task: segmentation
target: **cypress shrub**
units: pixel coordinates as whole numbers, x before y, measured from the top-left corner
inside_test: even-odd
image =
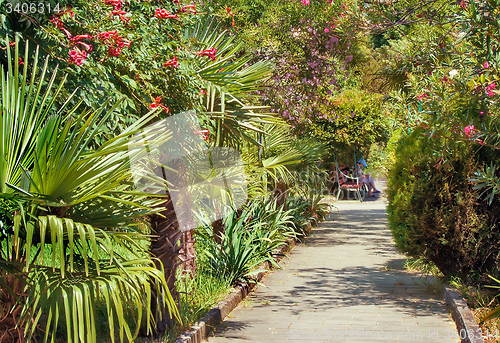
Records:
[[[403,137],[396,151],[396,161],[389,174],[388,191],[389,204],[388,211],[389,224],[397,246],[400,251],[412,257],[422,257],[432,262],[447,276],[458,276],[473,283],[487,279],[487,274],[499,276],[500,241],[500,209],[498,198],[488,207],[488,203],[478,198],[480,191],[473,190],[473,185],[469,180],[478,168],[499,157],[498,151],[462,142],[445,141],[439,138],[423,136],[421,130],[417,128],[410,134]]]

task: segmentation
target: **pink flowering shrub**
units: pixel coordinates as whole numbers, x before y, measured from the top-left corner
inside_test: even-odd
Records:
[[[474,125],[469,125],[471,126],[466,126],[464,129],[464,130],[466,137],[472,137],[474,133]]]
[[[399,249],[410,256],[431,261],[446,275],[460,276],[469,283],[476,284],[488,282],[487,273],[499,277],[500,263],[500,223],[498,215],[500,208],[498,185],[500,170],[493,167],[499,165],[500,157],[499,131],[500,123],[499,93],[497,89],[500,38],[496,34],[500,26],[500,18],[489,16],[500,1],[486,2],[471,0],[466,3],[455,4],[455,13],[451,18],[459,29],[424,45],[405,41],[406,54],[409,58],[398,61],[393,70],[406,67],[399,91],[405,94],[404,100],[394,95],[394,108],[398,115],[403,130],[395,153],[396,161],[389,176],[388,191],[390,227]],[[461,54],[457,51],[474,51],[469,54]],[[454,44],[458,37],[462,38],[459,45]]]
[[[330,22],[321,22],[311,19],[302,18],[296,23],[290,23],[285,34],[293,45],[299,47],[301,53],[296,56],[289,56],[290,52],[257,51],[258,59],[276,59],[275,72],[269,84],[269,88],[262,92],[262,100],[271,106],[273,112],[277,113],[296,128],[301,129],[308,127],[307,123],[322,120],[333,121],[337,117],[331,112],[334,105],[333,93],[339,90],[343,81],[348,77],[347,66],[353,57],[350,53],[350,43],[345,44],[338,32],[335,31],[336,26]]]

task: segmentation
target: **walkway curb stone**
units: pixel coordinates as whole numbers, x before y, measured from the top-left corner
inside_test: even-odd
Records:
[[[218,324],[222,323],[224,319],[231,311],[235,309],[242,300],[255,288],[256,284],[241,284],[231,290],[230,294],[227,295],[225,299],[220,302],[214,307],[201,319],[196,323],[192,325],[190,329],[180,336],[176,341],[176,343],[200,343],[205,340]],[[297,243],[296,239],[289,239],[283,247],[277,251],[278,254],[284,254],[292,249]],[[260,282],[267,272],[268,271],[257,273],[256,279]],[[256,268],[259,269],[263,269],[270,266],[268,262]],[[274,259],[278,262],[281,261],[284,256],[279,256]]]
[[[452,288],[448,286],[444,286],[441,292],[441,296],[445,301],[447,306],[450,308],[452,316],[456,324],[458,333],[462,343],[485,343],[482,337],[482,333],[471,311],[458,290]]]

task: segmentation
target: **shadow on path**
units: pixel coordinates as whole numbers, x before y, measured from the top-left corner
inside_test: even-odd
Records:
[[[431,293],[427,285],[433,282],[433,278],[425,279],[404,269],[405,258],[396,251],[390,231],[387,227],[386,213],[383,197],[371,202],[334,202],[336,207],[325,222],[313,230],[313,236],[306,239],[305,243],[295,247],[283,264],[283,268],[266,276],[263,281],[266,287],[261,286],[231,313],[224,323],[218,326],[214,335],[207,341],[214,343],[241,340],[256,342],[279,342],[289,340],[351,342],[368,342],[372,339],[357,336],[349,339],[335,338],[335,334],[343,332],[368,332],[382,335],[375,341],[380,342],[406,341],[397,335],[403,333],[412,337],[409,341],[430,341],[430,332],[437,332],[439,342],[458,342],[448,338],[457,330],[438,295]]]

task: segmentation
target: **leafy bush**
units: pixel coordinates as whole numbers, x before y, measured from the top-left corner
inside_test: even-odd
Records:
[[[219,243],[214,240],[212,227],[208,225],[197,230],[200,264],[206,265],[213,275],[226,279],[231,283],[250,280],[252,276],[260,272],[262,270],[252,270],[266,261],[278,267],[273,257],[277,248],[284,244],[287,236],[296,235],[291,226],[289,211],[284,211],[282,206],[277,208],[275,199],[265,202],[257,200],[248,204],[245,208],[232,214],[224,219],[225,230],[221,235]]]
[[[326,203],[319,203],[323,199],[323,195],[316,195],[311,198],[301,197],[303,196],[291,197],[287,199],[286,207],[289,209],[291,218],[297,237],[308,235],[304,228],[307,224],[316,224],[321,221],[325,220],[326,216],[330,211],[330,205]]]
[[[469,180],[485,158],[498,157],[498,152],[489,151],[475,155],[476,147],[456,142],[447,141],[449,152],[446,159],[433,153],[443,147],[444,140],[437,138],[428,139],[422,135],[423,129],[416,129],[413,133],[404,136],[396,150],[397,160],[389,175],[388,192],[389,205],[388,209],[390,226],[398,248],[412,257],[422,257],[433,262],[445,275],[457,275],[476,282],[487,273],[498,275],[499,271],[500,243],[500,204],[496,203],[490,205],[477,199],[480,192],[474,190]]]

